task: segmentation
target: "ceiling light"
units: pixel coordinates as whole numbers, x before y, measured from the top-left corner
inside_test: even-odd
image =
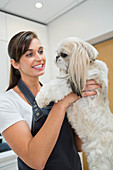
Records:
[[[36,8],[42,8],[42,3],[41,2],[37,2],[35,5]]]

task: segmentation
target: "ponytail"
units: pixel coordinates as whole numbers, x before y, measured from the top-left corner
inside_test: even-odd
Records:
[[[10,89],[15,87],[17,84],[21,76],[19,70],[15,69],[11,64],[10,71],[10,76],[9,85],[6,91],[10,90]]]

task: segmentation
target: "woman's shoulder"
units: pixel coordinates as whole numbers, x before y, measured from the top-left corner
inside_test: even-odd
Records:
[[[10,90],[1,94],[0,95],[0,133],[1,133],[7,128],[13,124],[21,120],[23,120],[23,118],[21,114],[19,113],[21,113],[20,108],[21,110],[21,106],[18,106],[17,100],[18,102],[18,100],[14,91],[13,90],[13,89]]]
[[[0,102],[3,101],[10,101],[15,100],[15,93],[13,89],[11,89],[5,92],[0,94]]]
[[[14,108],[19,111],[22,109],[29,111],[30,110],[31,112],[32,108],[31,105],[30,105],[22,99],[20,95],[13,89],[11,89],[5,92],[0,94],[0,111],[2,107],[3,108],[7,108],[5,107],[9,108],[13,108],[14,110]]]
[[[0,111],[1,109],[4,110],[3,108],[10,108],[14,107],[15,109],[16,105],[15,104],[17,99],[16,99],[13,89],[10,90],[0,94]]]

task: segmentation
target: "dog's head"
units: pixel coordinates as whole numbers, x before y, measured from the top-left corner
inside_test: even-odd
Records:
[[[95,60],[98,54],[97,50],[91,45],[88,43],[78,38],[74,37],[64,39],[61,43],[59,43],[57,50],[56,60],[56,64],[59,68],[59,69],[67,74],[69,74],[70,78],[70,81],[71,87],[74,93],[75,93],[79,96],[81,96],[81,92],[83,89],[86,83],[86,80],[88,72],[89,64],[92,64]]]

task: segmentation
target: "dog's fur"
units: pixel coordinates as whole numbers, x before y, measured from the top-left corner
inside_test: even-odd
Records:
[[[109,104],[107,96],[108,84],[108,79],[107,77],[108,73],[108,69],[105,63],[96,59],[98,52],[93,46],[86,42],[77,38],[71,37],[72,38],[67,38],[60,43],[57,50],[56,63],[59,68],[59,76],[43,86],[38,94],[36,98],[38,104],[41,108],[46,106],[52,101],[56,102],[62,99],[66,96],[72,91],[81,97],[81,93],[84,88],[86,84],[86,80],[93,79],[103,87],[99,89],[98,88],[96,96],[84,97],[78,100],[70,106],[67,110],[67,115],[70,123],[77,134],[78,134],[82,141],[82,147],[86,154],[89,168],[89,170],[112,170],[113,168],[113,116],[109,108]]]

